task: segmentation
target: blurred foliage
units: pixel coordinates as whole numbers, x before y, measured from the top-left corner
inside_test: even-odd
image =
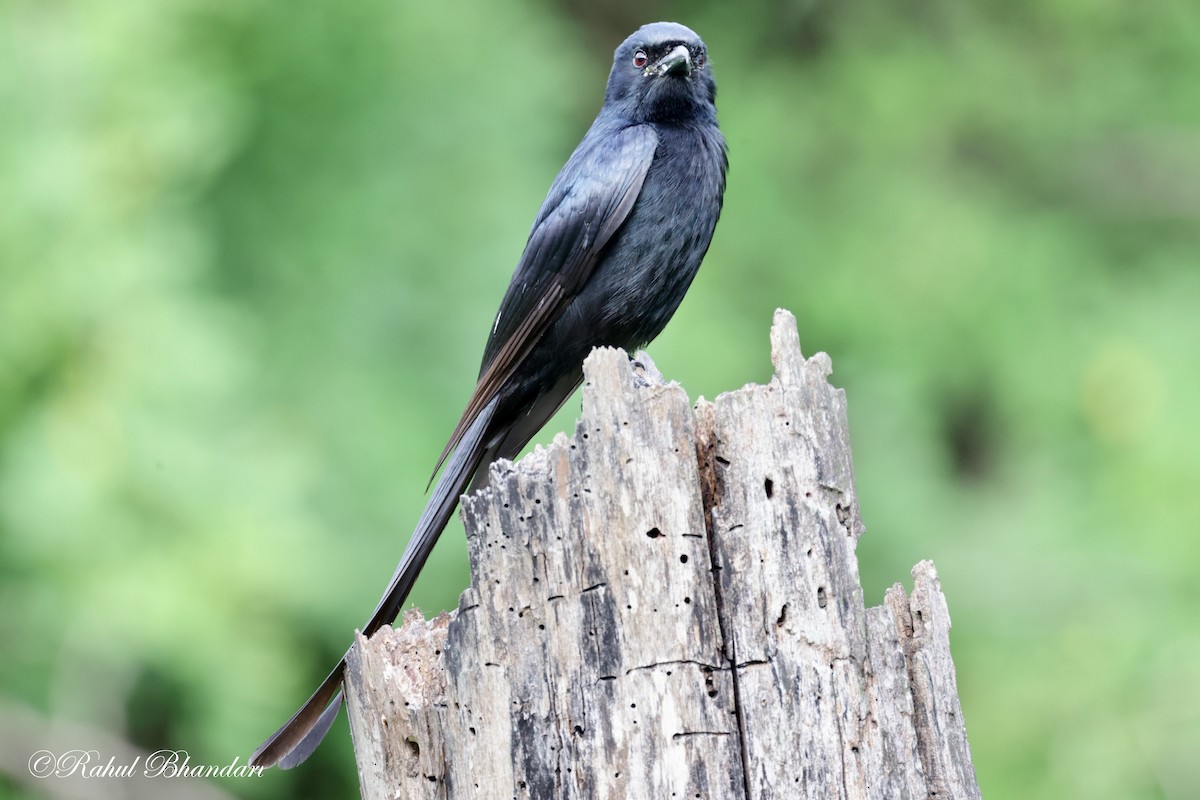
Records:
[[[707,396],[769,377],[767,331],[774,306],[795,311],[806,351],[828,350],[848,396],[866,533],[858,548],[870,603],[921,558],[935,558],[951,605],[960,690],[983,792],[998,797],[1180,798],[1200,796],[1200,491],[1200,269],[1200,6],[1185,0],[906,0],[894,3],[761,0],[744,4],[396,3],[9,0],[0,6],[0,592],[0,705],[122,737],[143,748],[186,747],[196,762],[222,764],[247,753],[307,695],[375,601],[421,508],[427,474],[470,389],[489,322],[546,187],[598,108],[612,46],[641,22],[674,17],[704,34],[713,54],[732,165],[724,219],[694,290],[652,352],[664,373]],[[243,798],[350,796],[356,780],[345,728],[300,770],[220,783]],[[467,578],[461,529],[449,531],[413,597],[425,609],[451,608]],[[26,753],[5,753],[0,795],[54,790],[21,774]],[[571,402],[541,440],[578,411]]]

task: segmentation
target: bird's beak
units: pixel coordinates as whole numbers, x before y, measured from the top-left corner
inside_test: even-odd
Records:
[[[690,52],[685,45],[678,45],[651,68],[650,74],[661,75],[665,74],[683,76],[690,74],[692,67]]]

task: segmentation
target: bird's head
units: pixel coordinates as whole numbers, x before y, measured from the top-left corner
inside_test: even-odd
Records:
[[[643,26],[628,38],[616,49],[606,91],[606,103],[634,122],[654,122],[663,123],[715,119],[716,86],[709,66],[706,46],[697,34],[683,25],[669,22],[660,22]]]

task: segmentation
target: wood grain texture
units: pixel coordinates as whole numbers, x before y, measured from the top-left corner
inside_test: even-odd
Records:
[[[753,385],[692,406],[680,386],[665,383],[641,353],[633,363],[619,350],[596,350],[586,362],[583,413],[572,437],[559,436],[518,463],[493,465],[488,488],[463,501],[473,578],[455,613],[426,622],[410,614],[400,631],[385,629],[355,646],[347,676],[347,697],[364,798],[978,798],[949,648],[949,615],[931,562],[916,566],[913,596],[894,586],[881,607],[865,609],[854,549],[863,530],[854,486],[844,393],[828,385],[829,357],[802,358],[792,315],[779,311],[771,335],[775,376],[767,386]]]

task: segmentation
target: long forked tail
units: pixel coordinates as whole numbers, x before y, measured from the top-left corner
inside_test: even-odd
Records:
[[[494,398],[472,422],[437,483],[386,591],[362,631],[367,636],[395,619],[433,547],[457,505],[460,496],[486,458],[490,462],[496,448],[487,438],[497,402]],[[347,658],[343,657],[303,706],[251,755],[253,766],[291,768],[305,761],[321,742],[337,717],[343,698],[341,687]]]

